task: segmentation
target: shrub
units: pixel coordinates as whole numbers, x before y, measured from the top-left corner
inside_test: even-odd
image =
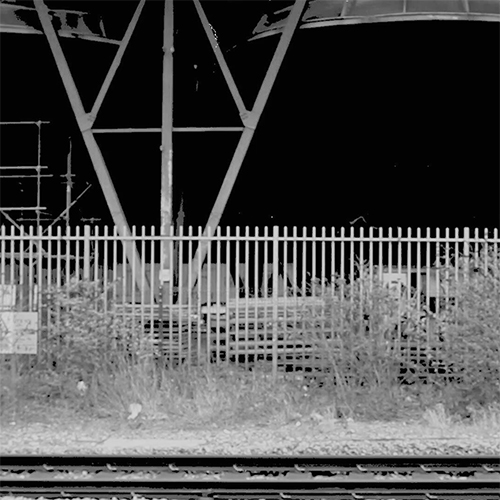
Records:
[[[457,265],[461,279],[457,280],[452,276],[449,280],[450,295],[454,298],[453,303],[438,315],[438,326],[444,339],[447,362],[459,373],[460,383],[459,393],[454,395],[453,399],[463,401],[459,404],[483,405],[500,400],[500,266],[499,257],[493,249],[487,247],[474,262],[463,257],[458,260]]]
[[[133,360],[152,354],[152,345],[130,319],[114,313],[110,296],[105,293],[102,285],[94,282],[72,281],[68,286],[43,294],[42,308],[44,321],[40,345],[39,361],[36,370],[47,389],[55,391],[57,387],[61,395],[68,392],[67,385],[74,386],[80,380],[89,380],[97,370],[110,370],[124,360]]]
[[[315,286],[315,290],[322,290],[324,305],[307,307],[302,315],[302,332],[319,346],[327,367],[334,375],[334,381],[340,388],[396,384],[404,376],[409,383],[420,380],[441,385],[453,383],[458,387],[445,390],[452,400],[463,406],[467,401],[481,406],[500,399],[500,272],[499,259],[491,249],[480,258],[476,258],[473,267],[463,258],[459,259],[459,280],[455,278],[455,270],[449,274],[450,295],[454,297],[454,305],[440,310],[437,316],[429,310],[413,290],[408,291],[403,286],[390,288],[384,286],[377,276],[370,277],[368,265],[358,265],[357,277],[350,284],[337,278],[326,287]],[[462,279],[467,269],[471,279]]]
[[[416,339],[416,335],[420,332],[422,311],[417,305],[417,297],[413,294],[408,295],[403,287],[399,289],[386,287],[376,276],[370,276],[368,264],[357,264],[357,278],[350,283],[338,278],[326,287],[314,287],[322,290],[324,306],[307,307],[301,319],[302,331],[318,345],[322,351],[327,365],[334,373],[336,383],[341,385],[364,386],[390,384],[397,380],[400,370],[400,365],[404,362],[405,352],[401,347]]]

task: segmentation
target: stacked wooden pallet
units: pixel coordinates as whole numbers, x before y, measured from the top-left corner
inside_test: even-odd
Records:
[[[161,309],[161,321],[159,306],[141,308],[130,305],[123,306],[117,310],[128,316],[133,316],[145,333],[152,332],[154,344],[159,345],[162,337],[162,350],[166,357],[177,362],[207,357],[252,360],[277,358],[278,364],[322,365],[331,353],[342,349],[341,341],[331,337],[326,319],[323,315],[325,303],[320,299],[313,297],[281,297],[277,299],[269,298],[246,298],[232,299],[228,303],[203,306],[198,309],[175,305]],[[422,358],[421,350],[412,348],[405,353],[413,358]]]
[[[323,362],[327,357],[327,351],[340,348],[338,340],[331,339],[327,339],[320,341],[311,337],[307,338],[299,334],[295,335],[283,336],[273,339],[272,332],[265,336],[260,332],[239,330],[238,332],[231,332],[232,336],[228,351],[230,358],[261,358],[272,359],[273,355],[277,357],[278,363],[293,364],[296,362],[306,362],[314,366]]]
[[[320,310],[325,306],[323,300],[313,297],[280,297],[278,298],[243,298],[233,299],[224,304],[212,306],[204,310],[208,329],[217,332],[229,332],[229,341],[227,347],[227,354],[230,359],[241,358],[256,360],[277,358],[278,364],[291,364],[306,361],[314,363],[322,357],[322,348],[318,344],[314,335],[304,335],[304,326],[303,317],[310,316],[312,308]]]
[[[280,297],[276,299],[266,298],[246,298],[232,299],[225,304],[213,305],[208,308],[202,309],[202,315],[206,318],[205,321],[213,327],[218,324],[222,328],[234,328],[243,327],[247,325],[254,329],[258,329],[278,324],[290,323],[297,323],[305,316],[309,316],[312,309],[320,310],[324,305],[324,301],[313,297],[295,298],[290,298]]]
[[[189,309],[188,306],[182,305],[172,305],[170,306],[164,305],[160,308],[158,304],[151,305],[126,304],[117,304],[114,308],[113,312],[116,314],[121,314],[130,317],[141,317],[159,319],[160,313],[165,320],[171,318],[176,321],[187,322],[191,321],[196,318],[195,309],[193,308]]]
[[[145,335],[151,335],[153,345],[160,352],[165,355],[166,361],[170,364],[178,364],[190,360],[195,361],[199,358],[206,359],[207,343],[207,336],[206,329],[198,322],[198,316],[185,306],[160,307],[156,305],[138,306],[131,304],[123,304],[116,307],[114,312],[133,321]]]

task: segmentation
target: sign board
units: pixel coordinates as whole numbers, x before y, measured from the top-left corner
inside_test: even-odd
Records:
[[[385,272],[382,275],[382,281],[384,285],[390,288],[396,288],[400,282],[402,286],[407,286],[407,273]]]
[[[163,269],[161,270],[160,271],[160,275],[159,277],[160,283],[170,282],[171,280],[171,270],[169,269]]]
[[[37,354],[38,312],[0,312],[0,354]]]
[[[16,285],[1,284],[0,287],[0,310],[11,310],[14,308],[16,301]]]

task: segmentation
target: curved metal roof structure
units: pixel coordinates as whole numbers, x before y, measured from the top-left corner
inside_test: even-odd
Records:
[[[80,11],[63,9],[51,10],[50,14],[56,22],[57,30],[59,36],[67,38],[77,38],[92,41],[116,44],[121,42],[107,38],[101,17]],[[13,0],[6,1],[0,0],[0,33],[37,34],[44,34],[35,8],[17,3]]]
[[[383,22],[426,20],[460,20],[483,21],[500,21],[500,0],[310,0],[303,15],[299,29],[308,28],[316,28],[350,24],[361,24]],[[285,26],[292,7],[291,5],[271,14],[263,16],[253,32],[252,40],[276,34],[282,31]]]

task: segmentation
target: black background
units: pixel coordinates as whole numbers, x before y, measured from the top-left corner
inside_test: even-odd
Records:
[[[499,228],[500,205],[499,112],[499,23],[463,21],[418,21],[331,27],[297,31],[284,62],[222,220],[222,225],[341,226],[362,215],[368,226]],[[43,160],[56,173],[64,173],[69,136],[73,136],[73,169],[76,175],[74,197],[90,182],[93,186],[72,211],[72,222],[94,216],[104,224],[112,222],[45,38],[40,36],[1,34],[1,120],[49,120],[52,124],[42,138]],[[175,2],[174,126],[240,126],[236,109],[191,2]],[[161,90],[163,1],[148,1],[137,29],[94,127],[161,127]],[[130,225],[160,225],[160,134],[105,135],[97,136]],[[174,133],[174,191],[175,211],[182,193],[187,226],[205,224],[238,140],[239,133]],[[250,109],[279,38],[275,36],[247,43],[262,13],[274,9],[274,3],[231,0],[203,2],[247,106]],[[116,49],[111,45],[63,39],[62,43],[86,109],[90,109]],[[137,3],[117,1],[113,2],[72,2],[72,7],[103,14],[108,36],[121,37]],[[1,160],[3,165],[36,161],[36,138],[32,130],[16,134],[2,127]],[[65,187],[59,180],[43,183],[42,202],[55,217],[64,209]],[[33,205],[34,187],[29,182],[10,184],[2,183],[3,207],[26,197]],[[67,2],[48,3],[65,8]]]

